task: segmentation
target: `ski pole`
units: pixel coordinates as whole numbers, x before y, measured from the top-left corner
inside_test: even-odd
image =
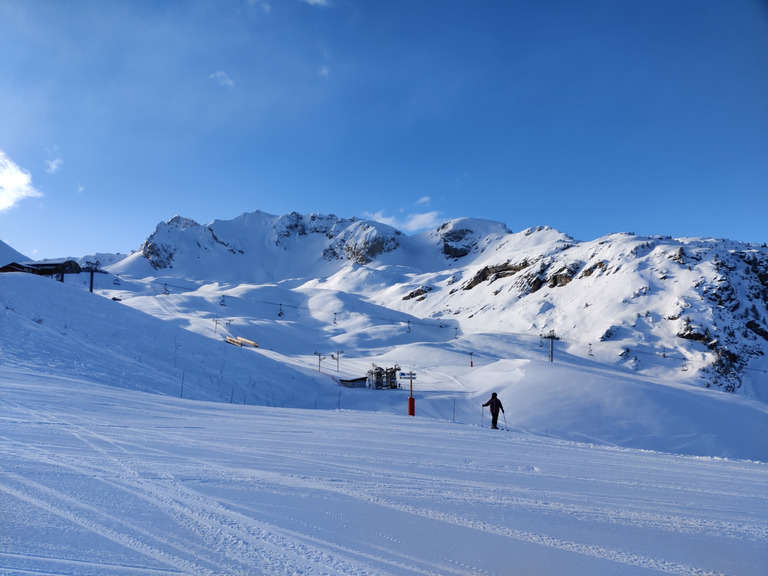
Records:
[[[508,432],[509,430],[506,419],[505,412],[502,412],[502,413],[504,417],[505,427]]]
[[[484,410],[482,406],[481,407],[481,428],[484,428]]]

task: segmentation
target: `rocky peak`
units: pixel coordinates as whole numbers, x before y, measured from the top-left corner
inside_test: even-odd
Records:
[[[434,233],[441,245],[441,252],[448,258],[457,260],[466,256],[483,250],[486,245],[506,235],[511,233],[503,224],[494,222],[469,218],[459,218],[444,223],[436,229]]]
[[[176,252],[176,246],[174,242],[175,231],[183,231],[192,228],[201,227],[198,223],[191,219],[176,215],[166,222],[162,222],[157,225],[155,230],[147,239],[141,247],[140,251],[153,268],[158,269],[170,268]]]
[[[379,223],[367,221],[355,221],[350,223],[339,231],[331,243],[325,250],[323,256],[326,260],[341,259],[348,260],[361,265],[370,263],[382,254],[395,251],[400,245],[401,232],[389,226]]]

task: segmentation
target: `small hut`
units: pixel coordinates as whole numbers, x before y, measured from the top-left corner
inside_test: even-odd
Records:
[[[373,363],[372,369],[367,372],[367,383],[369,388],[378,389],[397,389],[398,387],[397,376],[400,371],[400,366],[396,365],[391,368],[382,368]]]

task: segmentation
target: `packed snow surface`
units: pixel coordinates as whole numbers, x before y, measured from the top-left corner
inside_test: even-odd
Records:
[[[768,471],[765,463],[684,456],[569,442],[531,434],[516,427],[505,430],[380,413],[270,408],[184,400],[125,390],[18,369],[3,369],[0,435],[2,439],[0,569],[3,574],[155,574],[321,574],[338,575],[593,574],[761,575],[768,564]]]

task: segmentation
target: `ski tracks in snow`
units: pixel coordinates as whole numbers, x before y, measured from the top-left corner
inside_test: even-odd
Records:
[[[701,496],[700,491],[672,485],[655,486],[654,490],[670,493],[665,502],[658,503],[655,510],[648,512],[649,502],[643,502],[643,511],[630,509],[617,498],[612,506],[598,506],[587,504],[589,497],[583,497],[584,504],[573,504],[575,494],[568,492],[558,493],[545,489],[501,488],[498,484],[471,480],[451,481],[457,471],[447,471],[445,476],[427,473],[407,472],[392,461],[387,462],[393,469],[389,470],[374,458],[362,458],[354,464],[339,464],[337,455],[324,459],[292,452],[286,458],[303,458],[313,470],[332,460],[338,473],[361,479],[375,471],[378,481],[364,486],[359,481],[341,482],[327,482],[319,477],[306,478],[306,487],[319,488],[428,520],[452,525],[479,533],[531,544],[662,573],[689,576],[720,573],[682,563],[612,547],[584,543],[479,520],[475,514],[455,513],[450,510],[472,510],[489,503],[511,515],[546,515],[560,517],[559,522],[574,520],[592,522],[598,517],[601,524],[680,534],[702,535],[714,532],[732,538],[768,542],[768,529],[765,524],[731,523],[703,518],[691,518],[683,514],[675,515],[670,510],[671,502],[687,492],[690,499]],[[375,487],[391,484],[397,485],[396,498],[378,494]],[[413,470],[425,467],[424,460],[406,460],[405,464]],[[611,480],[595,490],[602,492],[613,489]],[[641,482],[619,482],[641,490]],[[417,505],[410,501],[430,503],[429,508]],[[524,472],[537,475],[537,469],[533,468]]]
[[[296,535],[232,511],[218,501],[189,487],[216,480],[217,470],[196,458],[158,465],[156,472],[144,470],[145,466],[130,466],[131,453],[101,434],[88,434],[83,426],[70,424],[56,429],[59,434],[69,429],[71,436],[82,442],[85,451],[78,456],[71,451],[64,455],[36,448],[6,454],[11,460],[24,461],[28,468],[56,471],[46,475],[50,484],[66,486],[64,490],[55,489],[11,471],[1,469],[0,492],[45,514],[54,516],[82,530],[84,540],[95,538],[108,541],[133,553],[147,564],[132,563],[121,566],[110,562],[47,558],[45,563],[53,566],[53,573],[69,573],[66,566],[77,566],[77,574],[102,574],[120,571],[159,574],[175,573],[201,575],[235,574],[252,575],[256,566],[262,574],[302,573],[361,574],[357,567],[297,543]],[[17,562],[19,574],[29,559],[22,555],[0,553],[0,568]],[[153,460],[179,460],[171,453],[151,449]],[[66,492],[75,491],[82,484],[92,484],[89,493],[75,496]],[[101,447],[102,443],[116,447],[117,458]],[[141,522],[141,512],[150,512],[153,522]],[[109,502],[96,498],[101,493]],[[171,528],[166,532],[155,527]],[[335,570],[326,572],[334,564]]]
[[[511,573],[590,574],[594,573],[757,576],[768,560],[768,473],[764,464],[684,457],[578,444],[517,434],[489,434],[488,430],[431,421],[365,413],[276,410],[196,403],[115,391],[94,398],[91,390],[4,385],[5,396],[0,401],[0,505],[0,574],[273,575],[499,575]],[[73,392],[89,400],[72,403]]]

